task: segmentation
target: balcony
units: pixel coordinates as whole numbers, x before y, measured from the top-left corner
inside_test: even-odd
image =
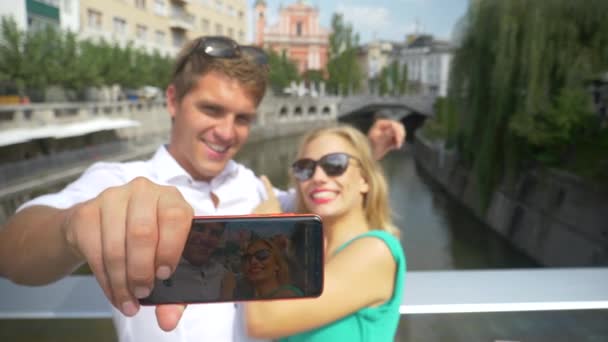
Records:
[[[169,18],[169,25],[171,29],[181,30],[185,31],[188,30],[192,30],[194,27],[194,22],[195,20],[194,15],[183,10],[174,7],[171,11]]]

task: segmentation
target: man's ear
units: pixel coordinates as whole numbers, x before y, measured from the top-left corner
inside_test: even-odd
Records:
[[[165,93],[166,97],[167,105],[167,109],[172,119],[174,119],[177,112],[178,106],[178,104],[176,90],[175,86],[171,83],[167,88]]]

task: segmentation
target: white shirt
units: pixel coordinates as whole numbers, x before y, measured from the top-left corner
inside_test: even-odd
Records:
[[[93,198],[109,187],[121,186],[137,177],[144,177],[157,184],[175,186],[198,215],[230,215],[249,214],[262,201],[266,199],[266,194],[263,184],[251,170],[233,161],[229,161],[224,170],[210,182],[198,181],[193,179],[175,160],[168,152],[165,147],[161,145],[151,160],[122,163],[97,162],[86,170],[80,177],[58,193],[43,195],[22,205],[18,210],[35,205],[43,205],[64,209]],[[196,341],[211,342],[248,341],[243,320],[242,310],[232,303],[188,305],[176,329],[167,333],[159,328],[156,319],[154,306],[142,306],[137,314],[129,319],[113,308],[114,325],[120,342],[149,341],[169,342],[182,341],[187,342]],[[294,196],[289,192],[276,191],[282,207],[287,211],[293,207]],[[215,208],[210,195],[212,191],[219,199],[219,205]]]
[[[154,302],[162,302],[171,299],[177,299],[184,302],[191,302],[199,300],[208,301],[217,301],[221,299],[223,281],[228,271],[222,264],[214,260],[210,260],[206,265],[198,266],[193,265],[182,257],[179,265],[169,279],[163,280],[156,279],[153,290],[149,297]]]

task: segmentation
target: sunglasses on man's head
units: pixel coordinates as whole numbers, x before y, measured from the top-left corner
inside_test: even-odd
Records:
[[[261,249],[259,250],[258,250],[253,253],[247,253],[242,255],[242,260],[244,261],[251,262],[251,259],[254,258],[261,262],[266,260],[270,257],[271,253],[268,249]]]
[[[305,181],[311,179],[315,172],[317,164],[322,168],[326,175],[332,177],[336,177],[342,175],[347,169],[351,158],[357,160],[357,158],[345,153],[332,153],[321,157],[318,161],[308,158],[299,159],[292,164],[292,171],[296,179],[300,181]]]
[[[229,38],[221,36],[206,36],[198,39],[191,50],[183,57],[178,68],[175,69],[175,74],[179,73],[186,63],[194,53],[200,53],[210,57],[219,58],[239,58],[242,56],[252,59],[259,65],[268,65],[268,56],[262,49],[254,46],[246,45],[241,46],[236,42]]]

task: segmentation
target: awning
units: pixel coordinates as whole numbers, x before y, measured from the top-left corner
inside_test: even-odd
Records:
[[[115,119],[103,118],[77,122],[66,124],[52,124],[41,127],[27,128],[20,128],[4,130],[0,131],[0,146],[7,146],[21,143],[38,139],[50,138],[59,139],[83,135],[95,132],[107,130],[112,130],[140,126],[139,122],[134,120],[122,118]]]

